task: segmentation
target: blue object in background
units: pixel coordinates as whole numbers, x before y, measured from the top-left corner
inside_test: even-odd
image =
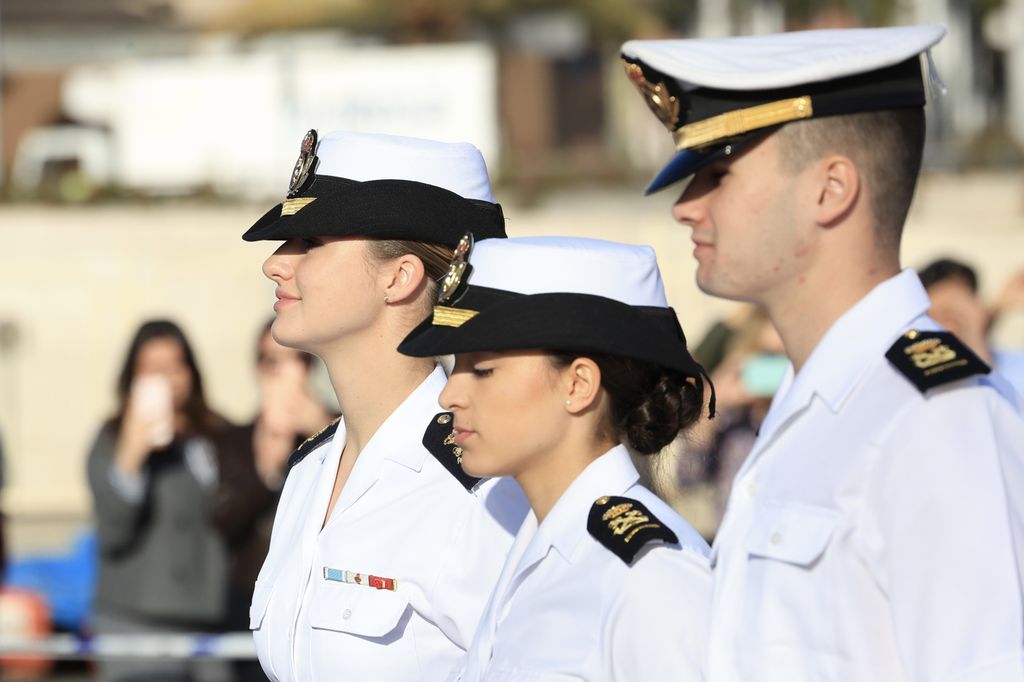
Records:
[[[777,354],[757,354],[744,361],[741,371],[743,386],[752,397],[772,397],[783,381],[789,362],[785,355]]]
[[[89,531],[78,536],[67,554],[10,559],[4,580],[5,585],[34,591],[44,597],[49,604],[54,627],[70,631],[79,631],[84,626],[91,611],[93,593],[97,571],[97,543],[94,531]]]

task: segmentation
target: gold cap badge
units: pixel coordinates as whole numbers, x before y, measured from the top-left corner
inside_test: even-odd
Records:
[[[453,253],[453,257],[448,270],[441,282],[441,289],[438,300],[439,303],[445,303],[449,301],[457,290],[468,267],[468,258],[473,246],[473,238],[471,233],[466,233],[460,240]]]
[[[668,87],[664,82],[654,83],[648,81],[641,67],[637,64],[624,62],[625,71],[627,76],[640,92],[648,106],[655,115],[671,133],[679,127],[680,107],[680,101],[668,91]]]
[[[305,135],[300,146],[300,154],[293,168],[289,186],[288,198],[292,198],[306,188],[318,164],[318,159],[315,154],[318,139],[316,130],[311,129]]]

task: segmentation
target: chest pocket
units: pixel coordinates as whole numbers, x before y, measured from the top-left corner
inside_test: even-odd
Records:
[[[800,504],[768,504],[759,509],[746,539],[746,549],[749,556],[775,560],[802,567],[809,567],[822,555],[834,532],[839,520],[839,512],[832,509]]]
[[[324,581],[319,585],[310,608],[310,621],[312,628],[346,633],[368,638],[382,638],[392,633],[395,638],[400,637],[402,632],[396,631],[402,623],[403,617],[409,609],[409,598],[399,591],[381,590],[364,586]]]

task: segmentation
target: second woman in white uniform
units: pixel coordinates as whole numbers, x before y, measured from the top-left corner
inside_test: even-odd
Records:
[[[455,245],[466,228],[482,229],[487,237],[504,237],[503,213],[492,198],[483,159],[472,145],[349,133],[331,133],[319,140],[313,131],[304,139],[287,200],[272,209],[243,236],[248,240],[285,240],[264,265],[264,273],[278,285],[272,334],[280,343],[313,353],[324,359],[344,417],[300,447],[293,457],[275,519],[270,550],[256,584],[250,615],[260,661],[271,681],[409,681],[440,679],[465,651],[527,505],[511,482],[493,481],[474,486],[435,457],[451,453],[449,416],[435,414],[446,374],[432,360],[401,356],[394,348],[430,307]]]
[[[528,682],[700,680],[709,612],[710,582],[706,543],[690,525],[642,484],[626,445],[643,454],[656,453],[704,414],[705,371],[690,357],[674,311],[668,307],[652,249],[595,240],[550,237],[491,240],[461,247],[462,259],[453,262],[434,313],[405,340],[399,350],[414,356],[456,353],[455,369],[441,397],[442,405],[453,412],[459,459],[466,472],[478,476],[511,476],[520,484],[533,509],[522,524],[467,655],[449,679]]]

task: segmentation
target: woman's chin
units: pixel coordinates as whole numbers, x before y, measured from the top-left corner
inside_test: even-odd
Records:
[[[479,478],[491,478],[503,476],[506,472],[500,471],[496,471],[494,466],[488,466],[489,463],[486,458],[478,455],[472,455],[467,452],[464,455],[461,465],[464,472],[471,476]]]

